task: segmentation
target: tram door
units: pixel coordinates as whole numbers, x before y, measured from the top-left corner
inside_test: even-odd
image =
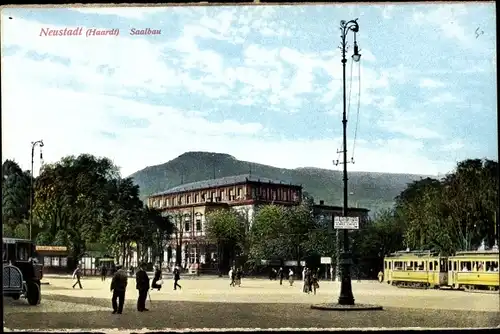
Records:
[[[439,274],[439,286],[448,285],[448,262],[446,258],[442,258],[440,259]]]

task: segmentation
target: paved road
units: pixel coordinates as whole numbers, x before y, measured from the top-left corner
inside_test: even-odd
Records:
[[[318,327],[323,328],[344,327],[487,327],[500,325],[499,295],[469,293],[452,291],[422,290],[401,289],[373,282],[352,282],[356,302],[384,305],[384,311],[347,312],[333,313],[310,309],[310,304],[336,301],[340,284],[333,282],[320,282],[321,286],[316,296],[303,294],[299,285],[291,287],[287,284],[282,286],[276,281],[244,279],[241,288],[230,288],[228,279],[181,280],[182,290],[173,291],[170,280],[165,281],[167,285],[160,291],[151,291],[150,312],[140,313],[135,311],[136,298],[135,281],[131,278],[126,296],[126,307],[123,315],[111,315],[110,310],[109,280],[102,282],[94,277],[82,281],[84,289],[71,289],[72,279],[50,277],[50,285],[43,287],[43,296],[41,305],[34,307],[27,306],[24,300],[15,301],[4,298],[6,327],[17,329],[80,328],[111,328],[134,329],[147,327],[156,329],[201,327],[216,328],[235,328]]]

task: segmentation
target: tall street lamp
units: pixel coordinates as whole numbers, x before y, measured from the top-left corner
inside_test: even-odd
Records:
[[[347,22],[343,20],[341,22],[341,43],[343,74],[343,117],[342,121],[343,125],[343,147],[342,151],[343,155],[343,208],[342,213],[343,217],[348,217],[348,186],[347,163],[347,127],[346,104],[346,67],[347,35],[349,31],[354,31],[354,54],[352,55],[352,59],[357,62],[359,61],[361,56],[359,53],[358,46],[356,40],[356,34],[359,30],[359,26],[356,19]],[[348,230],[344,228],[343,235],[343,250],[340,256],[341,278],[341,288],[340,295],[338,299],[338,304],[343,305],[354,305],[354,299],[351,282],[351,255],[349,251],[349,237]]]
[[[344,310],[348,309],[357,310],[382,310],[381,306],[362,304],[355,305],[351,282],[351,255],[349,251],[349,238],[348,229],[343,229],[343,250],[340,255],[341,281],[341,289],[337,304],[311,305],[311,308],[321,310]],[[340,47],[342,51],[343,79],[343,151],[343,206],[342,215],[346,220],[348,216],[348,197],[347,154],[347,136],[346,132],[347,128],[346,101],[346,65],[347,35],[349,31],[354,31],[354,53],[352,57],[355,62],[359,61],[361,57],[356,40],[356,34],[359,30],[359,26],[356,19],[347,22],[343,20],[340,22],[341,38],[341,43]]]
[[[45,146],[44,145],[43,140],[39,140],[31,143],[32,148],[31,153],[31,176],[30,197],[30,214],[29,231],[29,235],[30,241],[32,238],[32,234],[33,214],[33,208],[34,184],[34,173],[33,169],[34,163],[34,154],[35,148],[37,145],[41,148]],[[41,149],[40,152],[40,160],[43,160],[43,155]]]

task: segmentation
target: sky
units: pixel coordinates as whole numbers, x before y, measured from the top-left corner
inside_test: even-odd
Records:
[[[496,60],[495,3],[466,3],[416,4],[407,3],[396,5],[346,5],[141,7],[119,8],[2,8],[2,161],[13,158],[24,169],[30,169],[31,142],[43,139],[43,163],[53,163],[65,156],[86,153],[112,158],[124,177],[147,166],[164,163],[188,151],[226,152],[238,159],[287,168],[312,167],[342,170],[332,162],[343,157],[336,152],[342,149],[342,70],[340,47],[340,21],[358,18],[359,28],[356,38],[362,55],[359,64],[352,61],[354,33],[349,31],[346,70],[346,86],[348,111],[347,156],[356,163],[347,165],[350,171],[360,171],[441,175],[452,171],[458,161],[469,158],[497,159]],[[41,29],[82,29],[82,36],[44,36]],[[85,36],[90,29],[117,29],[119,35]],[[131,35],[131,29],[141,29],[161,30],[157,35]],[[37,147],[35,155],[35,176],[41,164]]]

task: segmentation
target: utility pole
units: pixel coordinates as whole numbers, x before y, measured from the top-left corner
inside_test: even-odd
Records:
[[[354,32],[354,48],[353,61],[359,61],[360,56],[356,40],[356,34],[359,30],[357,19],[346,22],[347,21],[341,21],[342,40],[341,44],[343,73],[343,117],[342,121],[343,127],[343,181],[344,185],[343,192],[343,208],[342,213],[343,217],[348,217],[348,193],[347,154],[347,125],[346,102],[346,64],[347,34],[350,30]],[[343,229],[343,251],[340,256],[341,276],[341,288],[340,295],[338,299],[338,304],[343,305],[354,305],[354,299],[351,282],[351,254],[349,248],[349,234],[347,229]]]
[[[30,207],[29,213],[30,211],[29,230],[29,237],[31,241],[32,239],[32,233],[33,217],[34,185],[34,151],[36,146],[39,145],[40,149],[40,160],[43,160],[43,155],[41,149],[44,145],[43,140],[37,140],[39,141],[31,142],[32,149],[31,150],[31,172],[30,193],[30,198],[29,205],[30,203],[29,209]]]

